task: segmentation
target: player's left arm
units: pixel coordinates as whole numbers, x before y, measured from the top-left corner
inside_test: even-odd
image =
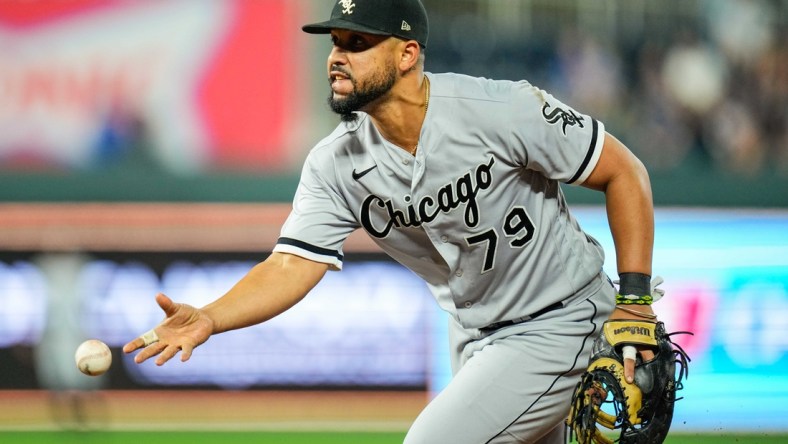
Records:
[[[618,273],[639,273],[651,276],[654,239],[654,210],[649,175],[644,165],[625,145],[606,132],[602,152],[596,166],[582,186],[604,192],[606,199],[606,212],[615,247]],[[653,320],[654,313],[650,305],[632,305],[626,307],[628,311],[621,310],[617,307],[611,315],[610,319],[632,319],[637,317],[631,311],[635,311],[645,314],[640,320]],[[625,374],[628,378],[634,376],[634,361],[628,359],[625,363]],[[641,357],[647,361],[654,357],[650,350],[641,350]]]
[[[615,246],[618,273],[634,272],[652,275],[652,256],[654,240],[654,214],[650,180],[647,170],[640,160],[622,143],[606,132],[603,147],[598,163],[582,186],[604,192],[606,197],[606,210]]]

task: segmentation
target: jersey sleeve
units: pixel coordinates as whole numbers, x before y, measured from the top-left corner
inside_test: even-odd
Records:
[[[513,86],[511,106],[513,146],[523,147],[524,163],[527,168],[539,171],[547,177],[569,184],[582,184],[588,177],[596,166],[603,148],[605,129],[601,122],[566,105],[548,93],[525,82],[520,82]]]
[[[342,245],[346,239],[359,225],[348,207],[346,201],[332,184],[331,178],[335,177],[330,167],[334,163],[318,160],[313,150],[305,162],[294,199],[291,212],[282,227],[278,241],[273,251],[294,254],[318,262],[329,264],[333,270],[341,270],[343,263]]]

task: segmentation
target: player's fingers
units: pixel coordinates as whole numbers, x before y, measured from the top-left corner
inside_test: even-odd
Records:
[[[156,355],[160,353],[160,352],[167,346],[161,343],[155,343],[146,347],[140,352],[135,356],[134,361],[139,364]]]
[[[130,353],[140,348],[144,347],[144,342],[142,338],[138,337],[124,345],[122,349],[124,353]]]
[[[194,349],[195,348],[189,345],[183,345],[181,348],[181,360],[182,362],[186,362],[191,356]]]
[[[140,348],[146,347],[150,345],[159,341],[158,335],[155,329],[151,329],[132,341],[128,343],[123,347],[123,352],[128,353]]]
[[[174,345],[167,345],[161,352],[156,360],[156,365],[160,366],[164,364],[171,359],[177,354],[181,347]]]
[[[622,353],[624,360],[624,374],[625,378],[628,383],[632,383],[634,379],[637,350],[634,346],[627,345],[622,348]]]
[[[162,293],[158,293],[156,296],[156,302],[165,313],[168,318],[174,315],[177,309],[177,305],[168,297]]]

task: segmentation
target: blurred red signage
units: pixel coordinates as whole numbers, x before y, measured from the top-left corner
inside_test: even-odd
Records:
[[[276,170],[288,167],[288,135],[295,126],[294,109],[299,105],[300,42],[300,3],[282,0],[258,1],[234,0],[196,2],[189,0],[160,0],[152,3],[126,0],[69,0],[53,1],[5,0],[0,5],[0,169],[93,168],[132,161],[178,174],[220,169]]]

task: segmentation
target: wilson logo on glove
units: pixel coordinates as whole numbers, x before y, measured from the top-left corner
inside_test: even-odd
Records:
[[[666,333],[662,322],[654,322],[631,320],[615,320],[605,322],[601,333],[595,340],[589,366],[577,386],[571,404],[567,425],[579,444],[610,444],[617,442],[624,444],[661,444],[669,431],[673,415],[676,392],[682,388],[682,381],[687,375],[689,358],[684,350],[669,339],[672,334],[693,334],[689,332]],[[634,384],[625,381],[622,348],[635,345],[653,347],[655,358],[647,362],[637,361]],[[620,432],[616,441],[607,436],[597,425],[607,429],[608,434]]]

